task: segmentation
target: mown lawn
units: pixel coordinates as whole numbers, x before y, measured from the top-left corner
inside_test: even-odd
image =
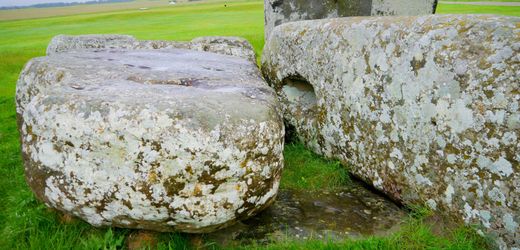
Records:
[[[440,4],[437,9],[438,14],[456,13],[465,14],[488,14],[492,13],[497,14],[511,16],[520,16],[520,6],[484,6],[474,5],[444,4]]]
[[[44,55],[46,46],[52,37],[59,34],[120,33],[133,35],[140,39],[190,40],[194,37],[212,35],[241,36],[251,41],[258,56],[263,46],[263,0],[228,2],[226,8],[222,3],[204,4],[157,8],[144,11],[133,10],[50,18],[0,22],[0,237],[0,249],[118,249],[124,247],[125,239],[133,230],[117,229],[95,229],[82,222],[64,223],[63,219],[37,202],[25,183],[16,127],[14,96],[17,77],[24,64],[31,58]],[[414,216],[403,230],[389,237],[331,243],[318,241],[296,242],[289,241],[267,246],[253,246],[257,248],[280,249],[419,249],[423,248],[440,249],[478,249],[485,246],[484,240],[464,228],[458,229],[442,237],[433,235],[430,229],[422,221],[422,216]],[[349,181],[345,170],[337,162],[325,160],[307,151],[300,144],[288,145],[285,152],[286,158],[286,167],[282,186],[289,188],[330,189]],[[520,9],[511,7],[440,5],[438,13],[494,13],[520,16]],[[160,234],[159,248],[182,249],[191,248],[190,237],[182,234]]]

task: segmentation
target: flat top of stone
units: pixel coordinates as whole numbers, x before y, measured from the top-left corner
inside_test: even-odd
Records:
[[[209,52],[226,55],[236,56],[251,60],[256,63],[256,56],[252,45],[245,39],[240,37],[218,36],[208,36],[195,38],[190,41],[148,40],[139,40],[134,37],[129,35],[107,34],[92,34],[88,35],[77,35],[73,36],[67,35],[57,35],[52,39],[47,48],[47,55],[51,55],[59,53],[66,53],[97,49],[120,49],[133,50],[178,49],[186,49]]]
[[[49,86],[45,87],[45,94],[60,99],[86,100],[90,103],[115,102],[128,106],[142,107],[149,106],[160,110],[171,109],[181,113],[182,116],[214,125],[225,119],[243,119],[261,121],[269,119],[275,97],[272,91],[263,80],[255,64],[245,59],[212,53],[180,49],[152,50],[121,50],[101,49],[88,51],[67,53],[33,59],[32,65],[38,64],[45,74],[54,76],[55,81],[48,81]],[[63,100],[56,103],[64,103]]]

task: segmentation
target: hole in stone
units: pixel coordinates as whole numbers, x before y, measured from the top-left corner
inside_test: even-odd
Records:
[[[284,139],[286,144],[291,144],[300,142],[299,141],[297,136],[297,132],[295,126],[291,124],[290,123],[287,119],[284,119],[285,131],[285,135]]]
[[[313,86],[304,78],[297,74],[286,78],[282,82],[282,87],[281,91],[285,97],[288,109],[285,111],[293,113],[289,116],[294,118],[296,120],[286,120],[285,123],[286,132],[285,141],[288,143],[299,141],[297,137],[298,132],[296,128],[296,124],[293,124],[297,119],[298,123],[303,122],[312,124],[316,122],[317,98]]]
[[[200,84],[201,79],[190,78],[170,79],[153,79],[145,78],[138,76],[132,75],[127,78],[128,81],[130,81],[138,83],[156,85],[173,85],[189,87],[198,87]]]
[[[285,95],[288,101],[291,105],[295,105],[300,107],[305,110],[309,110],[315,108],[317,104],[317,98],[313,86],[304,78],[298,75],[288,77],[283,80],[283,84],[282,91]]]
[[[201,67],[204,69],[212,71],[217,71],[220,72],[225,70],[217,68],[205,67]]]

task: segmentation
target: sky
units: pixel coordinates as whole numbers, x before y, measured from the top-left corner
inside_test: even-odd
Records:
[[[78,2],[87,1],[85,0],[0,0],[0,7],[15,6],[25,6],[30,5],[43,3],[62,2]]]

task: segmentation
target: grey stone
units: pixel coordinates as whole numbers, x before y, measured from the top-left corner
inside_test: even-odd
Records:
[[[75,36],[59,35],[52,38],[48,46],[46,51],[47,55],[52,55],[56,53],[62,53],[70,51],[74,51],[82,49],[98,49],[109,48],[130,49],[134,48],[138,42],[133,36],[125,35],[81,35]]]
[[[190,45],[190,49],[194,50],[203,51],[207,51],[221,54],[237,56],[245,58],[250,60],[256,63],[256,56],[254,50],[252,46],[246,39],[238,37],[206,36],[208,37],[201,37],[191,40]]]
[[[365,16],[412,15],[423,15],[436,13],[437,0],[264,0],[265,16],[265,36],[267,40],[271,31],[274,27],[287,22],[305,20],[355,16]]]
[[[252,46],[246,39],[238,37],[225,37],[213,36],[196,38],[189,42],[170,41],[162,40],[138,40],[132,36],[126,35],[80,35],[76,36],[62,35],[58,35],[52,39],[47,48],[47,55],[52,55],[57,53],[76,52],[84,50],[101,49],[169,49],[176,48],[212,52],[221,54],[241,57],[256,62],[256,56]]]
[[[310,239],[318,239],[343,241],[347,239],[358,239],[362,237],[383,236],[396,232],[409,216],[404,209],[399,208],[395,203],[383,196],[366,189],[363,183],[355,181],[348,185],[331,192],[296,190],[280,190],[276,200],[271,206],[258,215],[228,228],[206,235],[206,239],[212,240],[226,247],[248,243],[263,244],[275,241]]]
[[[519,247],[520,199],[520,53],[520,17],[435,15],[418,17],[396,17],[344,18],[287,23],[275,28],[264,50],[262,68],[265,78],[277,91],[284,110],[284,117],[308,147],[323,155],[340,159],[353,173],[395,199],[408,204],[426,205],[457,220],[480,225],[482,230],[494,236],[502,247]]]
[[[16,97],[19,126],[27,182],[37,197],[50,206],[81,218],[95,226],[111,226],[148,229],[157,231],[210,232],[251,216],[268,206],[276,197],[283,163],[283,123],[276,95],[262,79],[256,64],[243,58],[182,49],[136,50],[106,49],[106,45],[96,50],[53,54],[31,60],[25,67],[18,81]],[[121,46],[120,38],[110,39],[110,44]]]

